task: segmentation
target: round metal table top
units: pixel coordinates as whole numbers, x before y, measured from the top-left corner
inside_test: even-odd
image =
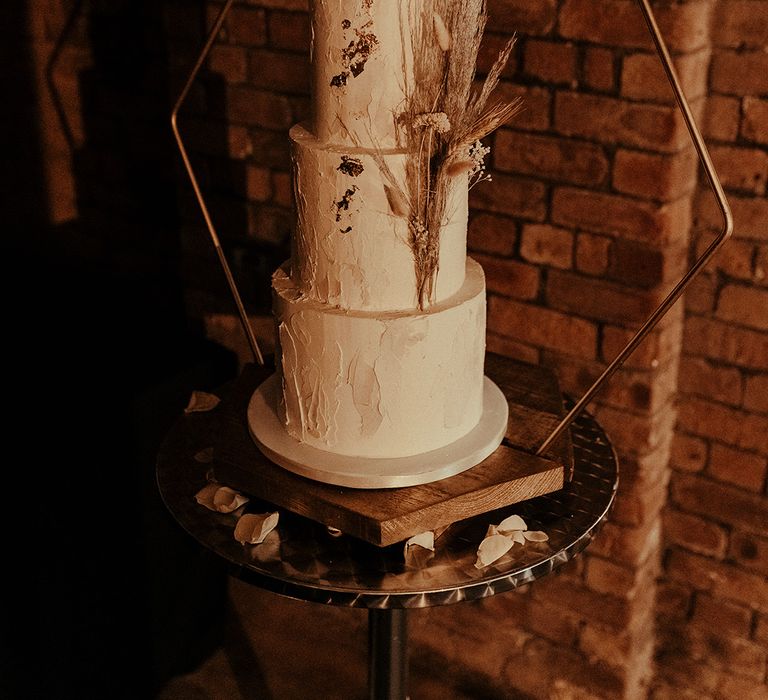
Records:
[[[241,545],[233,537],[237,515],[212,512],[196,502],[194,496],[205,485],[211,466],[214,422],[212,413],[190,413],[181,418],[167,436],[158,456],[157,480],[164,503],[179,523],[194,538],[228,562],[232,574],[262,588],[298,599],[336,605],[369,608],[418,608],[473,600],[495,595],[544,576],[570,560],[588,545],[607,516],[618,486],[618,462],[613,448],[595,419],[585,413],[571,426],[575,465],[573,480],[563,490],[455,523],[436,539],[434,554],[424,549],[406,562],[402,544],[380,548],[347,535],[333,536],[325,526],[281,509],[278,527],[259,545]],[[508,553],[488,567],[476,569],[477,550],[490,524],[496,524],[512,513],[521,515],[531,530],[543,530],[549,537],[548,542],[514,546]],[[263,512],[276,509],[267,503],[250,501],[246,512]]]

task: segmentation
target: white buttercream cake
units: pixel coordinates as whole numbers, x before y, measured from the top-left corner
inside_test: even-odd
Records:
[[[314,0],[311,4],[313,28],[313,121],[291,129],[294,187],[298,215],[290,260],[273,276],[274,312],[278,328],[277,366],[282,388],[278,414],[287,432],[298,441],[333,454],[371,458],[409,457],[450,445],[477,427],[483,410],[483,373],[485,349],[485,280],[481,266],[466,256],[468,176],[460,171],[447,185],[440,229],[438,262],[427,304],[419,293],[412,222],[398,202],[391,183],[405,179],[411,153],[405,145],[398,122],[414,78],[410,28],[419,12],[420,0]]]

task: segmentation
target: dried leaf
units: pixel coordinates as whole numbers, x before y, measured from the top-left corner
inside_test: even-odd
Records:
[[[435,32],[437,37],[438,44],[443,52],[449,51],[451,47],[451,35],[442,17],[436,12],[435,12],[433,16]]]
[[[526,540],[534,542],[545,542],[549,540],[548,536],[545,532],[541,531],[527,531],[523,533]]]
[[[187,414],[195,412],[205,412],[214,409],[220,402],[220,398],[216,395],[200,391],[193,391],[191,395],[187,407],[183,410]]]
[[[217,483],[209,483],[204,487],[195,495],[195,499],[198,504],[202,505],[210,510],[215,510],[214,503],[214,497],[221,485]]]
[[[245,514],[238,521],[234,531],[234,536],[236,540],[242,544],[260,544],[266,539],[267,535],[274,530],[278,523],[279,519],[279,512],[262,514]]]
[[[336,538],[341,537],[344,533],[339,529],[331,526],[327,526],[327,531],[330,536]]]
[[[511,515],[502,521],[497,527],[498,531],[502,534],[507,534],[516,531],[523,531],[528,529],[524,520],[518,515]]]
[[[481,542],[477,552],[477,559],[475,565],[478,569],[483,568],[493,563],[505,555],[513,547],[513,541],[506,536],[497,534],[486,538]]]
[[[408,218],[410,209],[408,203],[407,198],[399,188],[385,184],[384,187],[388,203],[393,214],[398,217],[404,218]]]

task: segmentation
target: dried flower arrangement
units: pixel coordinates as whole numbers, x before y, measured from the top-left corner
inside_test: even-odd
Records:
[[[421,309],[427,308],[433,299],[439,258],[440,233],[446,214],[446,203],[453,178],[467,177],[471,186],[486,178],[484,160],[489,150],[479,141],[509,120],[520,108],[520,99],[510,102],[490,100],[514,46],[514,38],[509,41],[499,55],[479,90],[473,88],[478,54],[487,19],[486,0],[420,0],[414,27],[402,29],[411,32],[414,57],[413,85],[406,85],[406,99],[403,112],[396,118],[402,142],[409,155],[405,183],[399,183],[381,158],[377,159],[386,183],[385,188],[392,213],[408,219],[411,245],[415,259],[418,303]]]

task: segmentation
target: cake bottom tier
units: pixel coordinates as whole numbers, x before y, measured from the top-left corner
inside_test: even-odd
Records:
[[[457,294],[423,312],[359,312],[337,309],[302,297],[282,267],[273,277],[274,309],[279,331],[278,368],[283,389],[278,412],[290,436],[313,447],[341,455],[384,458],[406,457],[437,449],[463,437],[477,425],[483,410],[483,371],[485,348],[485,280],[481,265],[468,258],[465,282]]]

